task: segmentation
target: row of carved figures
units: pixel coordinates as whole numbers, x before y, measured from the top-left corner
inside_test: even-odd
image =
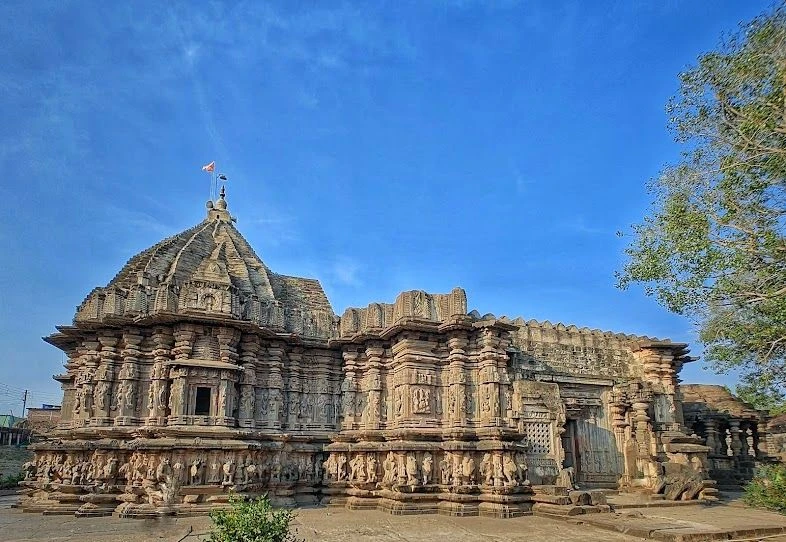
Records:
[[[367,398],[361,393],[344,393],[340,402],[337,395],[329,393],[305,393],[296,391],[238,386],[222,381],[218,395],[219,399],[216,416],[230,415],[244,419],[284,422],[294,418],[308,420],[312,423],[334,424],[339,416],[361,416],[361,420],[369,422],[384,421],[387,417],[381,404],[382,400],[378,391],[370,391]],[[137,395],[135,381],[121,380],[115,385],[107,381],[99,381],[93,390],[87,385],[78,386],[75,390],[72,411],[75,419],[92,404],[95,409],[92,415],[97,416],[106,409],[118,415],[134,416],[142,409],[141,400]],[[162,380],[154,380],[149,384],[147,407],[150,417],[157,417],[167,413],[174,415],[188,414],[189,407],[185,403],[185,379],[177,378],[170,385]],[[485,386],[477,397],[479,412],[475,413],[475,398],[465,390],[446,390],[447,413],[451,418],[459,413],[484,417],[500,415],[500,393]],[[405,413],[404,403],[407,399],[410,404],[408,412],[416,414],[432,414],[432,404],[437,415],[443,415],[440,390],[436,390],[436,397],[432,398],[432,389],[425,387],[413,387],[405,399],[403,387],[395,389],[394,402],[394,414],[397,418]],[[505,388],[503,396],[506,416],[512,416],[514,401],[510,388]],[[231,408],[227,410],[227,401]]]
[[[502,487],[513,487],[521,485],[529,485],[525,453],[507,451],[481,452],[457,451],[433,452],[391,452],[361,452],[350,454],[339,452],[331,453],[323,464],[325,481],[364,485],[373,484],[386,488],[397,486],[424,486],[434,484],[446,486],[465,486],[478,485]]]
[[[320,454],[311,453],[250,451],[236,452],[182,453],[143,452],[137,451],[132,453],[123,460],[122,455],[114,452],[50,453],[40,456],[34,461],[24,463],[25,480],[78,486],[111,485],[142,486],[146,484],[165,482],[178,485],[213,485],[234,486],[250,484],[274,484],[294,482],[313,484],[322,479]]]
[[[337,396],[330,394],[310,394],[299,392],[288,392],[277,389],[244,389],[238,393],[233,389],[219,394],[220,401],[215,416],[224,416],[227,411],[227,398],[232,402],[230,412],[234,417],[251,418],[261,421],[285,421],[291,418],[304,419],[311,423],[334,424],[336,419],[340,414]],[[99,411],[103,411],[108,405],[109,411],[117,414],[136,415],[142,405],[138,405],[133,384],[128,381],[120,381],[111,395],[111,382],[99,381],[96,393],[91,394],[85,387],[76,387],[72,412],[76,419],[87,406],[89,397],[94,400],[93,405]],[[188,414],[187,406],[182,404],[183,384],[179,381],[174,382],[170,394],[167,387],[159,381],[153,381],[148,389],[148,397],[147,408],[151,417],[157,417],[161,412],[176,415]],[[97,411],[92,415],[99,415]]]

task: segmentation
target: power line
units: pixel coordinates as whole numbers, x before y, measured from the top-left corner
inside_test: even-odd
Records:
[[[9,389],[20,391],[24,391],[26,388],[15,386],[2,382],[0,382],[0,387],[3,387]]]
[[[0,393],[23,393],[27,392],[38,396],[54,398],[52,397],[60,397],[60,395],[55,393],[36,390],[31,390],[23,388],[20,388],[13,386],[0,382]]]

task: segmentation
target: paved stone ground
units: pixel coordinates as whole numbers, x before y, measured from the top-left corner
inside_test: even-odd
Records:
[[[574,525],[560,521],[537,517],[526,517],[503,520],[476,517],[456,518],[435,515],[395,516],[382,512],[317,508],[298,510],[297,536],[313,542],[375,541],[416,542],[434,541],[455,542],[475,542],[479,540],[504,541],[557,541],[562,542],[613,541],[633,541],[642,539],[585,525]],[[194,542],[206,540],[206,534],[209,529],[209,520],[205,517],[153,520],[136,520],[109,518],[75,518],[71,516],[44,516],[36,514],[26,514],[10,507],[16,496],[0,497],[0,540],[7,542],[139,542],[151,540]]]
[[[503,520],[476,517],[456,518],[436,515],[394,516],[381,512],[318,508],[297,510],[297,535],[309,541],[332,542],[356,541],[393,542],[423,542],[427,541],[466,542],[481,540],[534,542],[543,541],[575,542],[600,541],[629,541],[655,539],[667,541],[720,539],[727,540],[734,537],[719,534],[721,530],[732,530],[755,526],[786,529],[786,516],[747,508],[735,501],[725,504],[706,506],[699,505],[657,508],[634,508],[622,510],[620,514],[596,514],[574,517],[567,521],[532,516]],[[46,516],[24,513],[9,506],[18,499],[16,495],[0,496],[0,540],[7,542],[136,542],[148,541],[199,542],[206,540],[210,524],[206,517],[151,520],[135,520],[111,518],[75,518],[71,516]],[[767,542],[786,542],[786,535],[775,535],[771,532],[759,535],[739,536],[738,540],[763,540]]]
[[[631,535],[673,542],[715,540],[765,540],[769,542],[786,541],[786,536],[778,533],[786,533],[786,516],[772,512],[745,507],[736,497],[726,502],[712,505],[700,505],[647,508],[627,508],[612,514],[601,514],[582,516],[577,516],[575,520]]]

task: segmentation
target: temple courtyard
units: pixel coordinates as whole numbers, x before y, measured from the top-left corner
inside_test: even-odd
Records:
[[[611,541],[658,540],[680,542],[712,540],[765,540],[773,542],[786,542],[786,516],[745,507],[734,495],[715,505],[660,503],[641,503],[628,496],[614,496],[610,498],[617,512],[560,518],[529,516],[503,520],[480,517],[453,517],[438,515],[397,516],[377,511],[350,511],[342,508],[320,507],[298,509],[295,524],[298,537],[310,541],[410,541],[447,540],[452,542],[482,540],[509,541]],[[150,540],[193,542],[208,540],[210,521],[207,517],[192,517],[137,520],[112,517],[94,518],[76,518],[72,516],[30,514],[13,507],[19,501],[16,494],[0,495],[0,538],[5,542],[61,541],[120,542],[138,542]]]

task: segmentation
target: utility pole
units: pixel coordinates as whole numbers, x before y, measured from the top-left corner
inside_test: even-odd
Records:
[[[28,396],[28,390],[25,390],[23,396],[23,403],[22,418],[26,417],[25,416],[26,410],[26,404]]]

